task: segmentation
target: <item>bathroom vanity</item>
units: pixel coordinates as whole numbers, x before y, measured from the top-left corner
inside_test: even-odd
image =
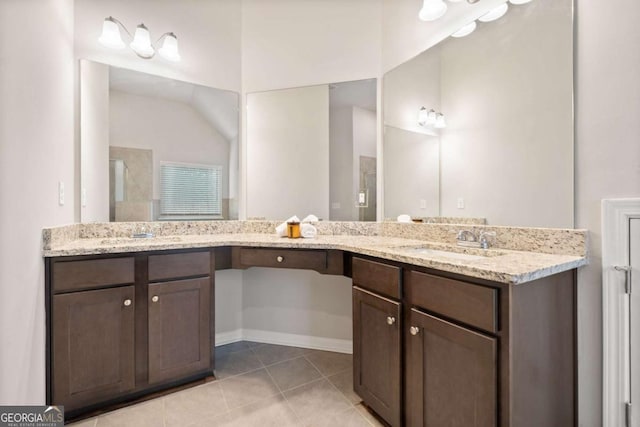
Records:
[[[252,225],[252,233],[242,229],[206,234],[175,235],[143,240],[91,235],[78,224],[75,231],[45,230],[47,329],[47,403],[64,405],[69,418],[214,374],[214,291],[216,270],[258,267],[291,268],[352,277],[354,389],[368,406],[392,426],[530,426],[575,425],[575,269],[586,263],[583,230],[530,229],[538,238],[543,252],[528,252],[505,249],[471,250],[432,240],[448,226],[413,224],[376,224],[376,235],[321,235],[315,239],[285,239],[255,229],[269,230],[272,224]],[[562,242],[575,248],[572,253],[562,254]],[[430,242],[418,233],[427,230],[432,235]],[[522,236],[525,229],[509,229]],[[56,234],[68,236],[56,242]],[[498,236],[509,234],[505,227]]]

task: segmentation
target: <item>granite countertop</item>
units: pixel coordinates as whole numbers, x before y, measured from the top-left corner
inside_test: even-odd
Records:
[[[53,257],[179,249],[206,247],[233,246],[288,248],[332,249],[343,250],[376,257],[502,283],[521,284],[582,266],[587,264],[586,249],[568,254],[516,250],[499,248],[485,250],[464,248],[448,243],[418,239],[380,235],[320,235],[311,239],[289,239],[262,232],[252,233],[223,233],[210,234],[181,234],[161,236],[147,239],[137,239],[126,237],[86,237],[46,244],[42,254],[46,257]]]

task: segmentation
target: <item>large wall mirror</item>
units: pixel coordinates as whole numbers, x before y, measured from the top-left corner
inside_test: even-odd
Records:
[[[89,61],[81,60],[81,218],[82,222],[234,219],[238,219],[238,179],[239,97],[237,93],[198,85]]]
[[[313,214],[324,220],[359,221],[376,221],[377,190],[376,177],[377,146],[376,79],[355,81],[253,93],[247,95],[247,218],[285,219],[293,215],[303,216]]]
[[[506,14],[493,22],[478,22],[475,31],[465,37],[450,37],[384,75],[384,210],[386,219],[405,214],[421,217],[438,215],[452,217],[486,217],[489,224],[573,228],[573,19],[572,0],[534,0],[522,5],[506,3],[509,7]],[[436,124],[427,112],[442,113],[445,122]],[[419,111],[424,107],[422,125],[418,123]]]

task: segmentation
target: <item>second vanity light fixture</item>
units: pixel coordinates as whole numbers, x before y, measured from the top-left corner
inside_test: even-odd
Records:
[[[119,20],[110,16],[104,19],[102,34],[98,40],[103,46],[113,49],[122,49],[126,47],[120,32],[121,27],[132,41],[129,46],[138,56],[144,59],[150,59],[154,57],[156,52],[166,59],[175,62],[180,61],[177,38],[173,32],[168,32],[161,35],[156,44],[163,42],[160,48],[156,49],[151,42],[149,31],[145,25],[141,23],[137,27],[133,36]]]
[[[443,114],[432,109],[428,111],[424,106],[419,110],[418,117],[418,124],[423,127],[433,127],[437,129],[441,129],[446,127],[446,123],[445,118]]]
[[[443,0],[424,0],[423,5],[419,13],[419,19],[423,21],[434,21],[442,17],[446,13],[448,8],[447,3]],[[508,4],[506,2],[498,6],[478,19],[482,22],[489,22],[497,19],[504,15],[508,8]],[[516,5],[524,4],[529,2],[532,0],[508,0],[509,3]],[[464,29],[468,31],[466,35],[470,34],[475,29],[475,25],[471,28],[472,24],[467,24],[460,32]],[[480,0],[467,0],[468,3],[473,4],[478,2]],[[456,3],[463,1],[461,0],[448,0],[449,2]],[[456,37],[463,37],[461,35]]]

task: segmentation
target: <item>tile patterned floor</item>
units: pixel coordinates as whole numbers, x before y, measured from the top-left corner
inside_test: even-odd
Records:
[[[383,423],[375,417],[361,404],[361,400],[352,390],[352,355],[243,341],[216,348],[216,370],[217,380],[212,382],[121,409],[70,425],[76,427],[294,427],[384,427]]]

